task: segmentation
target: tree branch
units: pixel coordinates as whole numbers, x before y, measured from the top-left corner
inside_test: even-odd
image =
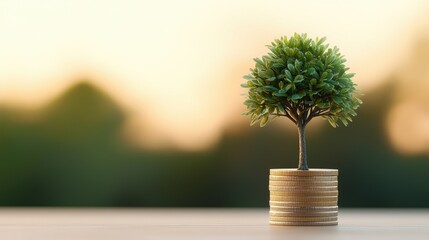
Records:
[[[330,109],[321,109],[316,106],[314,106],[313,108],[312,106],[310,113],[307,117],[305,121],[306,121],[305,125],[306,124],[310,121],[315,117],[322,116],[332,116],[335,114],[330,113]]]
[[[327,112],[322,114],[316,115],[319,116],[334,116],[334,114]]]
[[[289,113],[288,113],[290,117],[293,117],[295,121],[296,124],[298,119],[297,107],[295,105],[291,105],[288,101],[284,101],[283,103],[285,107],[289,109]]]
[[[285,114],[279,114],[273,113],[270,115],[280,116],[284,116],[288,118],[293,122],[296,124],[297,124],[297,122],[290,114],[286,112]]]
[[[323,110],[321,110],[317,112],[318,113],[314,115],[317,116],[330,116],[334,115],[330,113],[330,109],[326,110],[321,111]]]
[[[308,115],[306,119],[306,124],[311,121],[311,120],[315,115],[319,109],[317,106],[312,106],[314,107],[311,107]]]
[[[301,123],[304,127],[307,123],[307,120],[306,122],[308,115],[308,113],[310,109],[308,108],[306,109],[302,106],[301,112],[299,118],[301,122]]]

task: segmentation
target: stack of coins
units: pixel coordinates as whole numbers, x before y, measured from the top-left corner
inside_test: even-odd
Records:
[[[338,208],[337,204],[338,200],[338,170],[334,169],[312,169],[308,170],[286,169],[271,169],[269,178],[270,204],[270,225],[297,226],[329,226],[338,224]]]

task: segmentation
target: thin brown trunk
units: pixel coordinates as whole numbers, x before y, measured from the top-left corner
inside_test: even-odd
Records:
[[[299,163],[298,170],[308,170],[307,159],[306,143],[305,136],[305,125],[301,123],[300,123],[296,126],[298,126],[299,140]]]

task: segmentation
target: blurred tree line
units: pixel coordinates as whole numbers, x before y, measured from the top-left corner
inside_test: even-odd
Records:
[[[131,147],[120,138],[119,133],[126,116],[119,106],[108,96],[89,83],[84,81],[72,87],[60,97],[36,113],[31,114],[19,109],[0,108],[0,206],[109,206],[180,207],[268,207],[268,173],[270,168],[296,167],[298,156],[298,142],[296,133],[287,133],[274,125],[264,128],[244,126],[244,131],[234,133],[226,131],[218,144],[208,151],[194,153],[175,151],[150,151]],[[429,192],[425,189],[428,181],[429,156],[403,156],[395,153],[388,143],[384,125],[386,113],[389,108],[395,85],[391,83],[365,95],[363,105],[358,111],[358,116],[350,126],[334,130],[326,123],[314,133],[311,123],[308,129],[309,167],[339,168],[340,207],[429,207]]]

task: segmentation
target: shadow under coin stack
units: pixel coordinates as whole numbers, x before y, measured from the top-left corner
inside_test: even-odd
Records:
[[[270,199],[270,225],[297,226],[323,226],[338,225],[338,169],[312,169],[308,170],[286,169],[270,169],[269,183]]]

